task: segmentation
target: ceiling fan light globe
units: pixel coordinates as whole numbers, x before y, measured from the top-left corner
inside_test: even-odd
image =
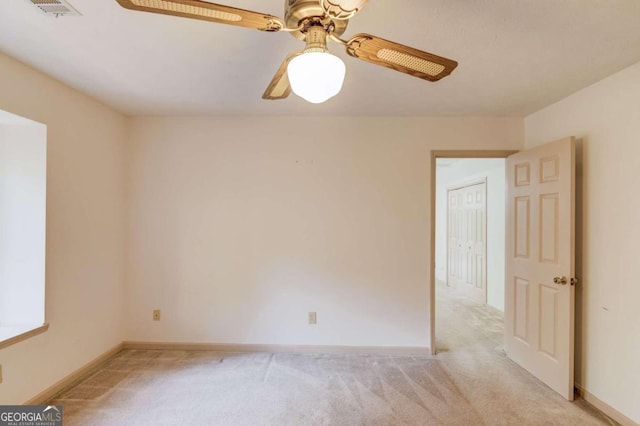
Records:
[[[339,93],[343,85],[346,69],[344,62],[336,56],[325,52],[309,52],[298,56],[289,63],[287,70],[289,81],[293,92],[310,103],[321,103],[326,101]]]

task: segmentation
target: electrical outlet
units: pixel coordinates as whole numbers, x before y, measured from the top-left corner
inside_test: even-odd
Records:
[[[317,316],[316,312],[309,312],[308,315],[308,322],[310,325],[314,325],[317,324]]]
[[[153,310],[153,321],[160,321],[161,317],[161,310],[157,309],[155,310]]]

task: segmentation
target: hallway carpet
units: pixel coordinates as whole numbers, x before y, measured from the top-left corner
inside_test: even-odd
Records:
[[[443,351],[434,357],[277,353],[226,353],[203,351],[123,350],[82,382],[63,392],[50,403],[64,405],[65,425],[297,425],[589,425],[611,425],[616,424],[580,400],[570,404],[507,358],[501,348],[502,319],[500,313],[490,308],[477,306],[440,288],[438,302],[438,347]]]

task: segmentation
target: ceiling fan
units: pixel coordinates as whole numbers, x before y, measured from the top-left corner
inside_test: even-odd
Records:
[[[346,40],[339,37],[345,32],[349,21],[369,0],[285,0],[285,19],[260,13],[198,0],[117,0],[120,5],[128,9],[202,20],[271,32],[287,32],[306,43],[305,49],[293,53],[286,57],[261,98],[271,100],[286,99],[292,91],[313,104],[323,102],[336,95],[341,89],[345,73],[345,66],[341,59],[328,53],[327,40],[331,40],[345,46],[348,54],[353,57],[429,81],[437,81],[451,73],[458,66],[456,61],[419,50],[367,34],[358,34]]]

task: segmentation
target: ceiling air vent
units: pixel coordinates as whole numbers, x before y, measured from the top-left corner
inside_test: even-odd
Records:
[[[78,16],[81,14],[67,2],[64,0],[26,0],[35,6],[44,13],[48,15],[56,17],[65,16]]]

